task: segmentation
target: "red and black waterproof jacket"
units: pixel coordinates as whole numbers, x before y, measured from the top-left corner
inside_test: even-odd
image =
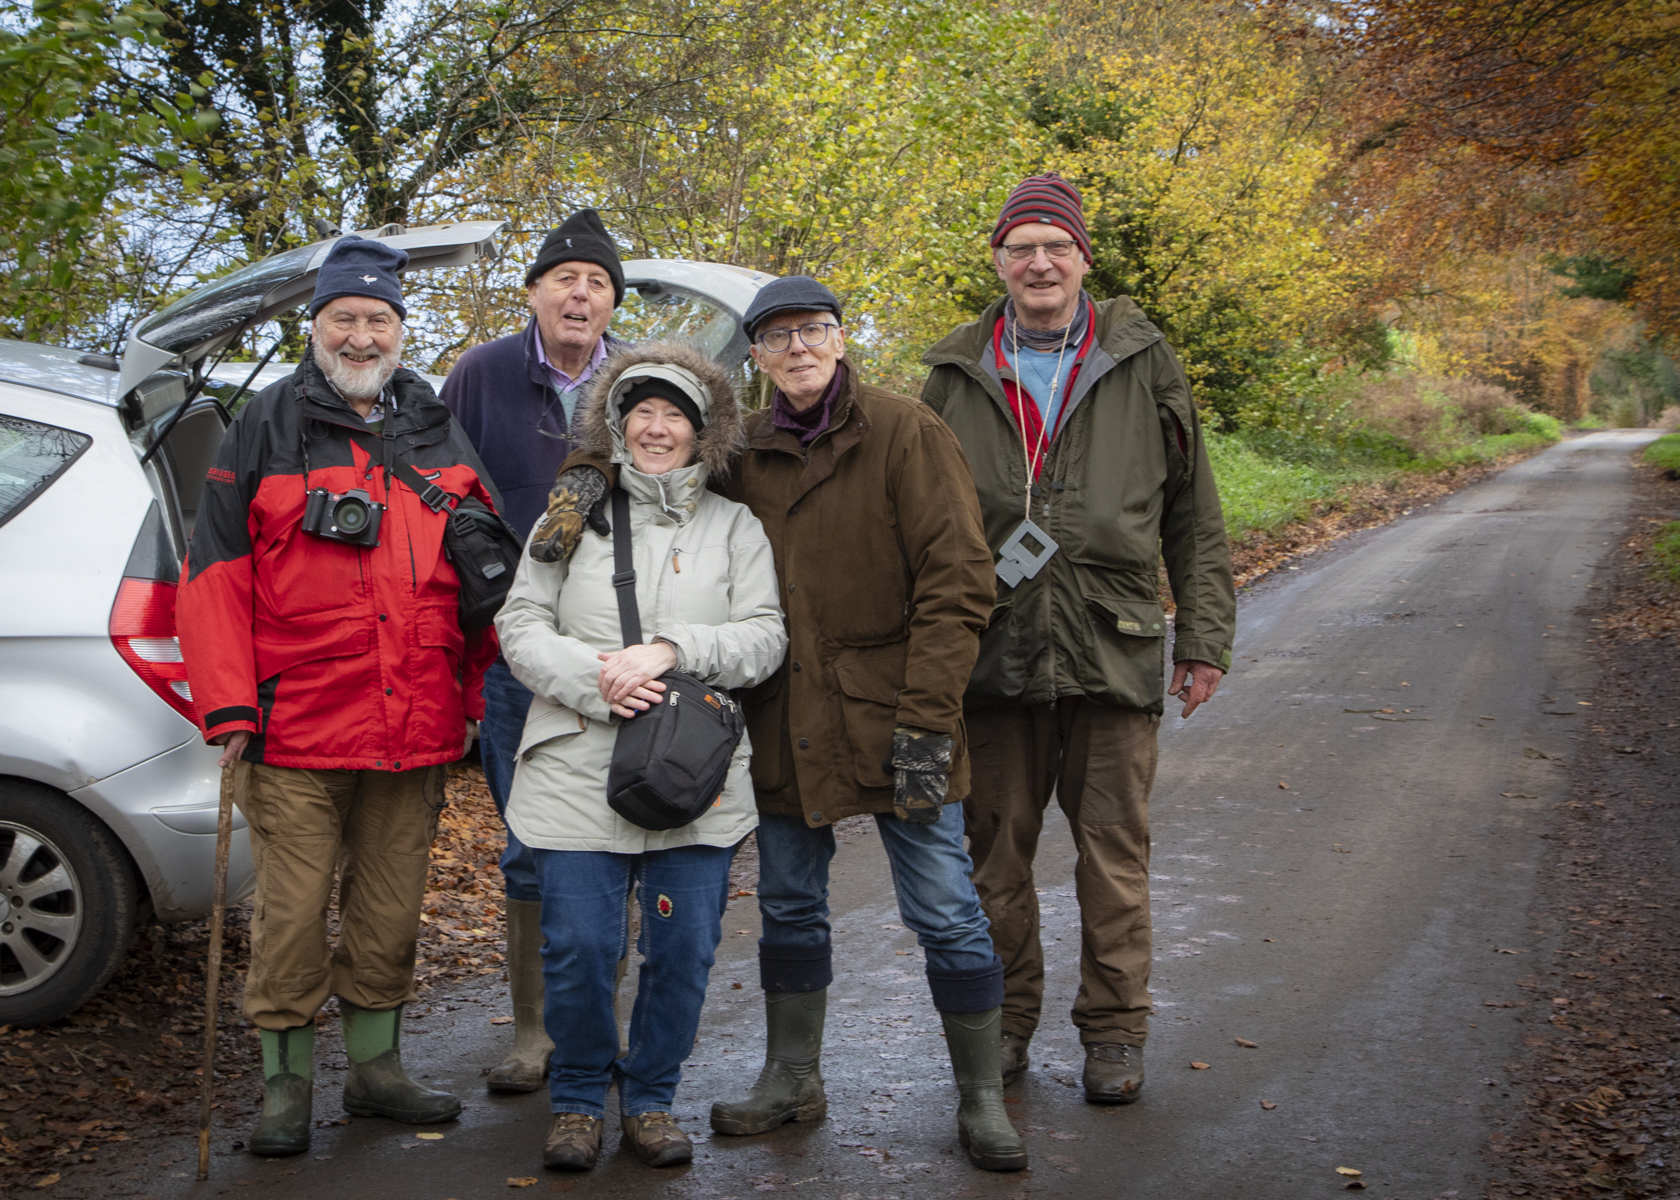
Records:
[[[425,380],[399,368],[386,391],[383,434],[371,432],[307,355],[297,372],[254,396],[228,428],[208,475],[177,600],[177,629],[194,701],[206,739],[241,730],[253,732],[244,759],[291,768],[405,770],[455,761],[462,753],[466,718],[483,716],[482,677],[498,652],[492,628],[464,635],[457,616],[458,580],[442,548],[446,514],[434,511],[375,459],[397,455],[454,497],[471,493],[496,508],[500,502],[470,442]],[[385,506],[377,548],[348,545],[302,531],[307,489],[361,490]]]

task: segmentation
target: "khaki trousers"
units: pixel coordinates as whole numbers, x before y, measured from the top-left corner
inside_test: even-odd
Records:
[[[1080,986],[1071,1016],[1084,1044],[1145,1044],[1151,1001],[1147,987],[1152,955],[1148,884],[1148,799],[1156,771],[1158,717],[1071,697],[1040,705],[1004,705],[965,712],[974,786],[964,806],[976,887],[990,922],[993,944],[1005,967],[1004,1031],[1029,1039],[1039,1025],[1043,996],[1044,962],[1033,864],[1047,806],[1053,793],[1071,826],[1077,857],[1075,883],[1081,918]]]
[[[239,762],[235,777],[235,801],[249,823],[257,885],[251,927],[252,959],[244,994],[244,1014],[260,1028],[278,1031],[308,1024],[333,993],[363,1009],[388,1010],[412,999],[417,936],[430,850],[444,802],[445,766],[398,772],[370,770],[305,770]],[[338,882],[339,933],[336,949],[329,946],[327,917],[335,875]]]

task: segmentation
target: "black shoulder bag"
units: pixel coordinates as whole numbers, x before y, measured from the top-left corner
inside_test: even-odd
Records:
[[[457,498],[423,477],[414,467],[399,457],[391,470],[435,512],[447,513],[443,548],[459,579],[458,615],[463,630],[470,631],[490,625],[510,590],[523,548],[523,541],[501,516],[471,494]],[[457,499],[452,509],[449,504],[450,499]]]
[[[734,752],[744,733],[744,720],[737,704],[726,692],[712,688],[686,672],[670,671],[659,677],[665,687],[660,702],[619,725],[608,780],[608,803],[616,814],[650,832],[674,829],[697,820],[722,794]],[[612,578],[618,602],[623,642],[626,647],[643,643],[631,553],[629,496],[617,487],[611,494],[615,573]]]

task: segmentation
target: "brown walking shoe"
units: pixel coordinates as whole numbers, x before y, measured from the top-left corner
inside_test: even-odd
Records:
[[[544,1166],[551,1169],[586,1170],[593,1168],[598,1158],[603,1126],[603,1119],[577,1113],[560,1113],[554,1115],[543,1153]]]
[[[693,1157],[692,1141],[670,1113],[654,1111],[634,1116],[622,1116],[623,1137],[641,1160],[651,1166],[662,1167],[690,1163]]]
[[[1139,1099],[1144,1080],[1143,1047],[1122,1044],[1094,1044],[1086,1046],[1086,1061],[1083,1074],[1083,1083],[1086,1102],[1096,1104],[1129,1104]]]

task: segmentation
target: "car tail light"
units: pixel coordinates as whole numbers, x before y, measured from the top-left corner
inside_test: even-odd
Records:
[[[119,654],[150,688],[188,720],[198,723],[175,626],[176,584],[167,582],[124,577],[111,612],[110,637]]]

